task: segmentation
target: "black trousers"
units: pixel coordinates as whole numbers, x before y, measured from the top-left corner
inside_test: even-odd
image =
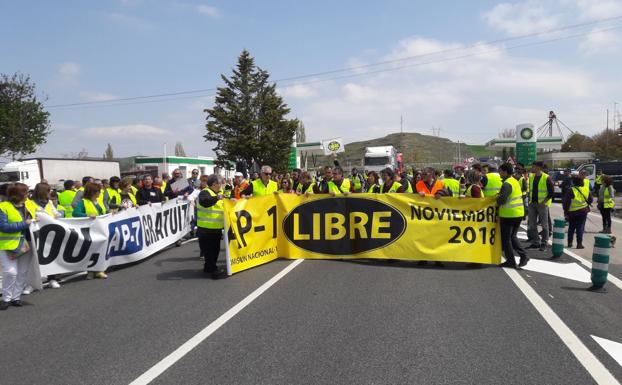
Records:
[[[220,232],[211,232],[200,228],[198,231],[198,240],[201,253],[205,257],[204,272],[212,272],[217,269],[216,264],[220,251],[221,237],[222,237]]]
[[[501,238],[503,252],[506,259],[510,264],[515,264],[514,253],[515,252],[520,256],[521,260],[526,258],[526,252],[522,247],[517,237],[517,233],[521,225],[522,218],[500,218]]]
[[[611,223],[612,223],[611,219],[611,215],[612,209],[610,208],[601,208],[600,211],[602,218],[603,227],[604,229],[611,228]]]

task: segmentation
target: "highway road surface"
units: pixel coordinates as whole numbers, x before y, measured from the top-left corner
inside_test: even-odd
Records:
[[[390,263],[366,261],[281,260],[217,281],[204,278],[196,241],[167,249],[143,262],[112,271],[107,280],[85,280],[81,276],[64,283],[59,290],[47,289],[25,297],[26,306],[0,312],[0,334],[4,343],[0,355],[0,384],[459,384],[558,384],[562,385],[615,384],[622,382],[622,296],[620,247],[616,249],[606,293],[588,292],[591,240],[587,249],[580,252],[572,249],[556,262],[549,261],[550,252],[531,252],[532,259],[525,270],[504,269],[494,266],[474,267],[463,264],[421,267],[409,262]],[[614,223],[614,231],[620,234],[620,220]]]

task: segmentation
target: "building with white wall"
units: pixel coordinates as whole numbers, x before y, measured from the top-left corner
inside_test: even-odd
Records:
[[[194,168],[199,170],[200,175],[209,175],[215,173],[222,175],[226,178],[232,177],[233,171],[229,170],[224,170],[216,166],[214,158],[210,157],[198,157],[194,158],[190,157],[169,156],[165,157],[137,157],[134,161],[136,167],[148,171],[161,175],[165,173],[172,175],[173,170],[180,169],[185,178],[191,177],[191,172]]]

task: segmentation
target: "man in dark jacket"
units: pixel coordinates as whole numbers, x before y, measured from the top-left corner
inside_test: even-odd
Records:
[[[136,195],[136,198],[138,205],[144,205],[150,203],[158,203],[163,201],[164,199],[162,192],[160,188],[154,187],[153,182],[151,175],[146,175],[143,179],[143,187],[139,189]]]

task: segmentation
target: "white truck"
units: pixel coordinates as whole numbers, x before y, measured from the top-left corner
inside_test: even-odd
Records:
[[[366,147],[363,163],[365,171],[374,171],[379,172],[388,167],[394,170],[397,168],[397,150],[392,146],[379,146],[377,147]]]
[[[61,188],[64,180],[80,180],[85,176],[102,179],[120,175],[119,163],[115,161],[80,159],[44,158],[31,158],[7,163],[0,171],[0,184],[15,182],[20,182],[28,185],[29,189],[33,189],[35,185],[45,179],[54,188]]]

